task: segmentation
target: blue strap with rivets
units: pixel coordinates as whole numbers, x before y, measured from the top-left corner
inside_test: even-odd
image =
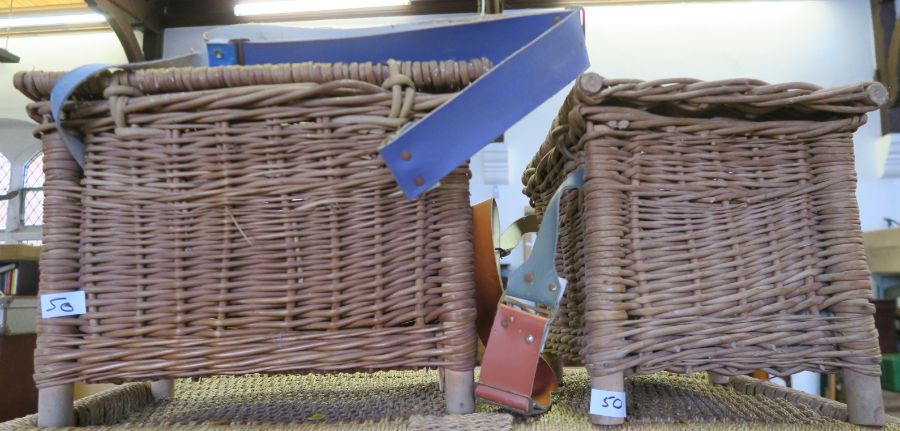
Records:
[[[486,57],[495,64],[491,70],[420,121],[403,128],[379,151],[407,197],[411,199],[428,190],[479,150],[572,81],[589,66],[581,20],[581,8],[512,15],[484,16],[466,21],[442,21],[436,25],[372,35],[297,41],[236,41],[229,43],[212,43],[207,45],[210,65],[259,64],[305,62],[384,62],[390,59],[405,61],[464,60]]]

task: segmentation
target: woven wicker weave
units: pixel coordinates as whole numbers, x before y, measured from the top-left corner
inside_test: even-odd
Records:
[[[76,424],[95,430],[161,430],[180,429],[196,431],[225,429],[244,430],[339,430],[354,429],[377,430],[598,430],[587,418],[591,383],[584,369],[569,368],[565,374],[565,384],[555,396],[555,406],[544,415],[530,418],[506,414],[493,405],[479,403],[476,414],[464,415],[442,415],[442,398],[433,371],[389,371],[363,375],[345,373],[333,375],[319,374],[266,376],[214,377],[197,380],[178,380],[174,399],[154,403],[149,384],[133,383],[76,401]],[[709,384],[703,373],[688,376],[668,373],[653,374],[626,379],[630,417],[621,430],[659,430],[663,431],[708,429],[719,431],[756,430],[865,430],[847,423],[847,405],[747,377],[736,377],[729,386]],[[35,415],[0,424],[0,431],[37,430]],[[885,430],[900,430],[900,420],[888,417]]]
[[[566,299],[546,346],[569,361],[582,361],[592,376],[644,374],[665,370],[680,372],[711,371],[727,375],[748,373],[759,368],[780,376],[804,370],[822,371],[844,368],[869,376],[878,376],[880,358],[870,302],[871,286],[862,246],[855,192],[852,134],[884,98],[884,88],[877,84],[861,84],[826,90],[801,82],[773,86],[753,79],[707,82],[685,79],[654,81],[607,80],[591,73],[581,77],[559,113],[552,131],[524,175],[525,192],[539,213],[567,173],[582,165],[587,171],[583,190],[567,194],[561,244],[560,272],[570,280]]]
[[[16,74],[15,87],[36,101],[28,107],[43,143],[46,181],[41,293],[85,290],[89,312],[81,317],[41,320],[35,366],[39,388],[76,381],[124,381],[206,375],[441,366],[462,371],[473,369],[475,352],[474,315],[467,168],[459,167],[435,189],[414,202],[407,202],[376,151],[386,137],[404,123],[421,118],[489,68],[487,60],[467,62],[399,63],[396,71],[379,64],[306,64],[117,72],[89,81],[67,106],[66,128],[84,136],[86,162],[82,173],[56,133],[46,100],[59,73],[33,72]]]

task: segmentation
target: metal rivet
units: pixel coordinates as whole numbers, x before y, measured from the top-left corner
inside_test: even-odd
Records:
[[[505,328],[508,327],[509,323],[509,321],[504,319],[504,320],[501,321],[501,326]]]
[[[534,337],[531,335],[527,335],[525,338],[525,342],[528,344],[532,344],[534,341]]]
[[[401,154],[401,158],[405,161],[409,161],[411,158],[411,153],[408,151],[403,151]]]
[[[532,283],[534,279],[534,276],[532,272],[528,272],[524,274],[524,281],[528,283]]]
[[[224,58],[224,52],[220,49],[215,49],[213,53],[215,58],[220,60]]]
[[[548,287],[549,290],[554,292],[558,289],[558,285],[555,283],[550,283]]]
[[[418,186],[422,186],[424,183],[424,178],[421,176],[419,176],[415,178],[415,184]]]

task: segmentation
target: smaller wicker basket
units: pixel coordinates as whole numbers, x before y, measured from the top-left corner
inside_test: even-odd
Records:
[[[601,389],[620,390],[622,376],[665,370],[690,373],[704,370],[725,375],[746,374],[759,369],[781,376],[805,370],[825,372],[841,369],[873,386],[862,390],[871,396],[870,418],[853,417],[853,404],[861,405],[856,384],[848,383],[851,419],[859,423],[873,422],[881,402],[878,381],[880,357],[870,301],[871,287],[862,245],[856,201],[852,133],[867,120],[865,114],[885,101],[887,91],[879,84],[866,83],[830,89],[802,83],[774,85],[747,79],[708,82],[686,79],[652,81],[610,80],[590,73],[581,77],[561,109],[548,137],[524,175],[525,192],[540,213],[565,175],[582,166],[585,170],[585,187],[564,199],[559,269],[570,280],[567,295],[546,347],[563,360],[583,362]]]

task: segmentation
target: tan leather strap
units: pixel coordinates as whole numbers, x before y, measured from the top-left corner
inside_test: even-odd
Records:
[[[537,231],[538,225],[535,216],[523,217],[500,235],[499,218],[495,201],[490,199],[473,206],[473,242],[475,261],[476,303],[477,312],[476,325],[479,337],[486,347],[491,342],[491,348],[486,350],[481,365],[480,381],[476,389],[476,395],[485,400],[524,414],[539,414],[549,409],[551,392],[557,389],[557,381],[551,367],[541,358],[544,330],[548,322],[546,318],[503,305],[497,306],[502,294],[499,259],[517,245],[525,233]]]
[[[476,327],[479,337],[483,344],[487,345],[498,302],[502,293],[499,259],[496,246],[499,242],[499,220],[495,200],[489,199],[473,206],[473,250],[475,265],[474,275],[476,286]]]

